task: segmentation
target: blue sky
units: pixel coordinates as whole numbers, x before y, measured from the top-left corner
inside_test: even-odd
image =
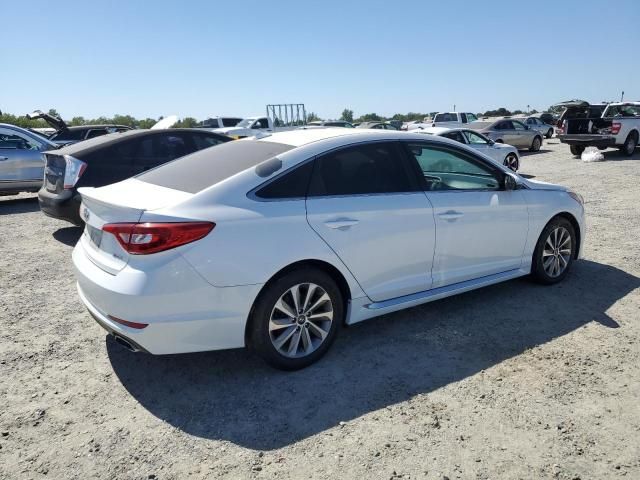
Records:
[[[464,1],[275,1],[64,1],[3,2],[0,12],[2,20],[0,109],[18,115],[34,109],[56,108],[64,117],[128,114],[140,117],[174,114],[199,118],[222,114],[246,116],[264,112],[265,103],[301,102],[324,118],[336,118],[346,106],[358,115],[371,112],[383,114],[450,110],[455,104],[460,111],[483,111],[503,106],[511,109],[544,108],[555,102],[576,97],[592,101],[617,100],[624,89],[626,99],[640,100],[640,44],[639,1],[619,0],[612,4],[601,0]]]

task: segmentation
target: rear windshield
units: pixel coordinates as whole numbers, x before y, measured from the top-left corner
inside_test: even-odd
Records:
[[[191,193],[196,193],[230,177],[242,171],[255,166],[293,148],[293,146],[273,142],[249,140],[241,140],[228,142],[187,155],[148,171],[136,177],[139,180],[160,186]]]
[[[434,122],[457,122],[458,120],[457,115],[454,113],[440,113],[435,116]]]

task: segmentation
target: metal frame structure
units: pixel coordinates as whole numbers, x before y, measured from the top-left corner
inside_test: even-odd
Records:
[[[281,127],[290,127],[306,125],[307,121],[306,109],[304,104],[300,103],[296,104],[270,104],[266,106],[266,115],[273,120],[274,126]]]

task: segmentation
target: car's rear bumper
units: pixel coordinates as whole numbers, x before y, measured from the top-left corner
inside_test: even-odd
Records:
[[[48,216],[58,219],[67,221],[76,225],[82,225],[83,223],[79,211],[81,200],[79,193],[70,190],[66,190],[61,193],[54,193],[50,192],[43,187],[38,191],[38,199],[41,211]]]
[[[106,272],[93,263],[87,255],[81,238],[72,253],[80,298],[96,321],[110,333],[125,340],[135,349],[155,354],[172,354],[243,347],[245,343],[245,328],[250,309],[262,285],[253,285],[217,288],[209,284],[179,255],[170,264],[157,266],[143,272],[126,265],[116,276]],[[131,322],[149,325],[139,330],[114,321],[113,317]]]
[[[561,142],[570,145],[574,145],[588,147],[586,146],[605,147],[610,147],[616,145],[616,140],[614,136],[607,135],[573,134],[561,134],[556,136]]]

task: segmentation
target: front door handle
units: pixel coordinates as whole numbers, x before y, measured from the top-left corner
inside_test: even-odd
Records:
[[[441,219],[451,221],[455,220],[465,215],[461,212],[452,210],[449,210],[449,211],[441,213],[438,215]]]
[[[355,225],[359,223],[359,220],[347,218],[341,218],[333,220],[327,221],[323,224],[329,228],[333,229],[346,230]]]

